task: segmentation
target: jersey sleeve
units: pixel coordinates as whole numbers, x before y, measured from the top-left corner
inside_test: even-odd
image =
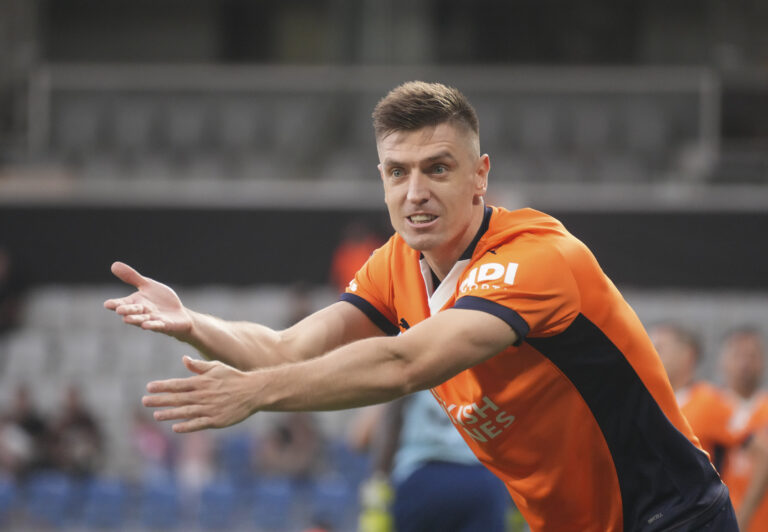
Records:
[[[495,315],[509,324],[517,332],[519,343],[528,336],[535,337],[554,335],[564,330],[580,312],[580,296],[579,289],[570,267],[566,260],[555,246],[539,239],[531,239],[524,243],[510,243],[488,252],[465,272],[460,282],[455,308],[479,310]]]
[[[399,328],[396,324],[396,315],[392,301],[392,274],[390,266],[392,241],[391,241],[375,251],[346,287],[345,292],[340,296],[340,300],[353,304],[359,309],[386,334],[391,336],[399,333]]]

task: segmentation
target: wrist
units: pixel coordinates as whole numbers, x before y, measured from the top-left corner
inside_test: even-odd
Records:
[[[265,374],[270,370],[255,370],[246,372],[245,391],[247,394],[247,405],[251,415],[261,411],[270,411],[276,403],[277,399],[272,396],[271,386],[268,386],[275,380]]]
[[[206,350],[202,332],[204,328],[203,322],[206,318],[206,316],[197,312],[184,308],[183,311],[188,317],[188,326],[179,331],[174,335],[177,340],[188,344],[196,349],[207,358],[211,359]]]

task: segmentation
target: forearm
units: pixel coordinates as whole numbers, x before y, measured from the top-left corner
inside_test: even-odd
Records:
[[[429,386],[434,379],[416,363],[405,356],[399,348],[397,338],[382,337],[363,340],[346,345],[318,358],[299,363],[256,371],[252,374],[255,389],[262,390],[254,396],[253,411],[310,411],[347,409],[385,402]]]
[[[193,323],[189,334],[182,340],[194,347],[205,357],[211,360],[217,360],[244,371],[282,364],[291,360],[282,345],[280,333],[260,324],[245,322],[226,321],[216,317],[196,312],[190,311]]]
[[[382,331],[354,306],[344,302],[338,302],[311,315],[289,328],[279,332],[258,324],[246,322],[229,322],[208,315],[191,312],[193,324],[186,340],[208,358],[222,361],[244,371],[269,367],[290,362],[299,362],[320,356],[342,345],[364,338],[381,335]]]

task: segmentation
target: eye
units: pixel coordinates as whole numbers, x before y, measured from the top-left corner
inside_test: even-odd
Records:
[[[433,173],[436,174],[443,174],[447,172],[447,168],[443,165],[435,165],[433,168]]]
[[[390,175],[395,178],[399,178],[404,176],[404,173],[402,169],[398,168],[395,168],[390,171]]]

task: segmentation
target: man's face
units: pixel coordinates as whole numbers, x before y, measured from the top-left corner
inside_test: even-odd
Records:
[[[460,254],[473,238],[472,222],[485,191],[490,166],[488,156],[479,154],[477,137],[460,126],[445,123],[413,131],[398,131],[378,140],[377,145],[380,161],[379,168],[383,182],[386,202],[393,227],[411,248],[424,252],[447,256]]]
[[[724,345],[721,362],[725,378],[729,387],[742,394],[751,394],[759,385],[762,376],[764,360],[763,346],[761,340],[756,334],[738,333],[728,339]]]

